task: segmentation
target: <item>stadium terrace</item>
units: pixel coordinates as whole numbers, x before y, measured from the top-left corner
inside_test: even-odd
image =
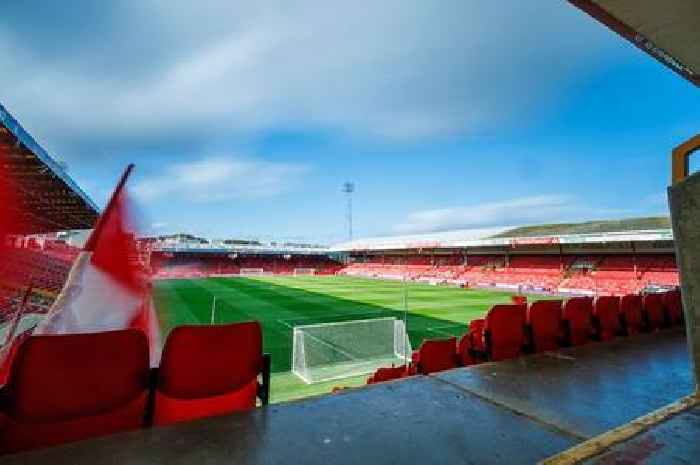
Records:
[[[670,216],[538,225],[349,240],[329,247],[292,241],[205,238],[186,233],[145,237],[131,224],[132,202],[127,188],[134,165],[127,166],[101,210],[4,107],[0,106],[0,464],[277,464],[408,464],[452,463],[519,464],[696,463],[700,429],[700,173],[691,173],[689,157],[700,150],[700,134],[669,148],[672,178],[668,193]],[[675,0],[665,3],[600,0],[569,0],[570,5],[628,41],[694,87],[700,86],[700,8],[695,1]],[[351,198],[353,183],[342,186],[348,200],[348,233],[352,239]]]

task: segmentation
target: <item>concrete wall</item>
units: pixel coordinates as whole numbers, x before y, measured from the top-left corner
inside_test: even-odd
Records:
[[[700,172],[695,174],[672,186],[668,190],[678,264],[681,278],[684,309],[692,369],[695,377],[696,390],[700,381]]]

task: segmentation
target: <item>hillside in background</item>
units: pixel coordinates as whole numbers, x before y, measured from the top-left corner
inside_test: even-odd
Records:
[[[558,235],[602,233],[641,230],[666,229],[671,227],[670,220],[668,217],[642,217],[617,220],[606,220],[592,221],[580,223],[569,223],[526,226],[510,229],[491,237],[525,237]]]

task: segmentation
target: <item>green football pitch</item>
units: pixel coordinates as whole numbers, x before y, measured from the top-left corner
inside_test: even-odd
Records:
[[[163,341],[172,328],[184,324],[204,324],[258,320],[262,323],[264,338],[264,350],[272,354],[272,401],[276,402],[330,391],[335,386],[352,386],[365,383],[366,375],[327,383],[307,385],[291,373],[292,331],[293,326],[321,323],[385,317],[404,318],[403,309],[407,308],[407,328],[412,347],[417,348],[423,339],[465,334],[469,320],[482,317],[493,304],[510,302],[510,293],[487,290],[469,290],[423,284],[373,280],[341,276],[306,276],[301,277],[209,278],[204,279],[159,281],[155,288],[155,299],[163,333]]]

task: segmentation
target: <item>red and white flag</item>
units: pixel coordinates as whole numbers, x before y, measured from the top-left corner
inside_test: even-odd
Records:
[[[64,334],[87,333],[130,328],[140,328],[148,335],[151,349],[151,363],[155,365],[159,360],[159,328],[153,305],[150,279],[139,260],[134,228],[130,221],[128,196],[124,186],[133,166],[129,165],[84,248],[74,263],[64,287],[45,318],[36,328],[35,334]]]

